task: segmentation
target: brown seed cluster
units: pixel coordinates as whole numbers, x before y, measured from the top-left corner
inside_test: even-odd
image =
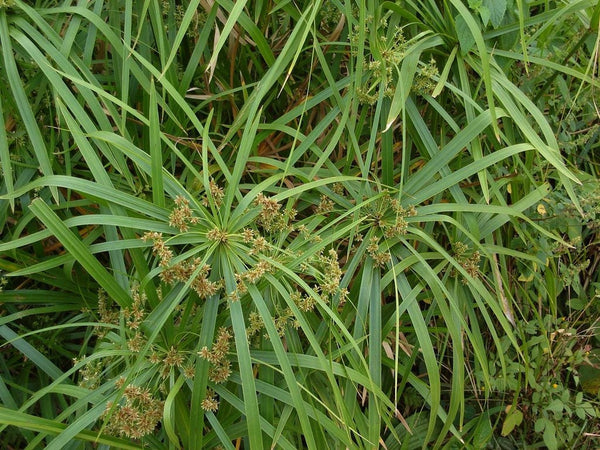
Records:
[[[196,224],[199,222],[199,218],[193,216],[193,212],[189,205],[189,200],[181,196],[177,196],[175,199],[175,203],[176,207],[172,211],[169,217],[169,226],[177,228],[182,232],[186,232],[189,228],[190,225]]]
[[[163,367],[162,368],[161,375],[163,378],[168,376],[172,369],[176,367],[181,367],[183,364],[185,359],[183,354],[174,346],[173,345],[165,354],[162,360]]]
[[[265,238],[261,236],[257,236],[251,240],[252,244],[252,247],[249,253],[249,254],[253,255],[257,255],[266,251],[268,247],[268,244]]]
[[[98,313],[100,317],[100,322],[107,324],[119,325],[119,311],[111,308],[109,304],[109,299],[105,291],[101,287],[98,291]],[[105,337],[109,330],[100,326],[96,326],[93,330],[100,340]]]
[[[292,300],[298,307],[301,311],[305,312],[309,312],[313,311],[316,305],[316,301],[313,296],[307,295],[302,295],[299,291],[295,291],[289,296]]]
[[[146,340],[144,336],[140,331],[136,331],[136,332],[133,337],[129,338],[127,341],[127,345],[129,350],[135,353],[140,352],[146,342]]]
[[[320,199],[320,203],[316,206],[315,213],[321,215],[325,215],[330,212],[332,212],[334,208],[334,204],[332,200],[330,199],[325,195],[321,195]]]
[[[146,313],[144,307],[147,299],[145,293],[140,291],[139,286],[135,285],[132,288],[131,292],[133,300],[131,306],[124,308],[122,312],[127,327],[134,330],[138,329],[144,318]]]
[[[195,375],[196,368],[191,364],[190,364],[186,366],[183,371],[184,376],[188,379],[193,379]]]
[[[196,277],[192,282],[191,286],[201,299],[205,299],[217,293],[221,289],[223,285],[222,281],[210,281],[208,278],[211,267],[205,264],[202,268],[199,273]],[[201,263],[195,259],[193,271],[195,271],[197,266]]]
[[[209,369],[209,379],[215,383],[222,383],[226,381],[231,374],[231,362],[228,357],[228,354],[230,349],[232,336],[228,328],[220,327],[218,331],[216,340],[210,351],[205,345],[197,354],[204,359],[210,362],[211,366]]]
[[[245,272],[235,274],[236,284],[236,289],[231,300],[235,300],[239,299],[239,296],[245,294],[247,291],[247,283],[256,284],[264,275],[272,270],[271,264],[265,260],[260,260],[251,268]]]
[[[213,412],[213,413],[217,411],[219,406],[219,402],[216,398],[215,394],[212,390],[208,389],[207,388],[206,396],[201,403],[201,406],[203,410]]]
[[[391,260],[391,256],[389,252],[379,251],[379,238],[375,236],[370,238],[369,243],[367,247],[367,251],[370,256],[374,261],[377,266],[382,267],[386,264]]]
[[[173,256],[173,252],[166,244],[163,239],[162,233],[156,232],[147,232],[142,236],[142,240],[146,242],[149,241],[153,241],[153,254],[159,258],[159,263],[161,267],[167,267],[170,263]]]
[[[388,238],[398,237],[406,234],[408,229],[408,223],[406,219],[408,217],[413,217],[417,215],[416,209],[412,205],[407,209],[403,208],[399,201],[396,199],[392,199],[390,203],[395,215],[395,220],[392,222],[383,224],[383,232],[385,237]]]
[[[148,389],[143,389],[134,385],[128,385],[124,390],[122,402],[116,406],[111,402],[108,403],[105,411],[104,416],[108,416],[108,424],[106,430],[109,434],[135,439],[139,439],[153,432],[163,413],[163,402],[153,398]]]
[[[287,229],[289,221],[295,217],[296,211],[292,209],[287,213],[283,212],[280,212],[280,204],[274,198],[268,197],[261,193],[259,193],[254,201],[254,206],[259,206],[261,210],[257,219],[257,224],[263,228],[267,232],[275,232]]]
[[[214,202],[215,206],[219,207],[222,205],[224,196],[224,191],[212,178],[209,182],[209,194]],[[202,199],[203,206],[208,207],[210,203],[209,202],[209,198],[205,195]]]
[[[318,261],[323,271],[323,280],[319,283],[321,293],[328,298],[333,295],[338,291],[341,279],[343,273],[339,265],[337,253],[334,249],[330,249],[327,256],[320,254],[318,258]]]
[[[470,276],[474,278],[478,278],[480,274],[479,266],[481,259],[481,255],[479,251],[475,251],[469,255],[468,253],[469,247],[465,244],[461,242],[456,242],[454,245],[454,251],[455,257],[457,261],[467,272]],[[468,283],[468,279],[464,278],[461,280],[464,284]]]
[[[200,258],[195,258],[191,260],[178,262],[170,266],[173,253],[163,240],[161,233],[151,232],[146,232],[142,238],[144,241],[153,240],[153,253],[160,258],[159,265],[165,269],[159,274],[160,280],[167,284],[173,284],[177,282],[186,282],[192,278],[197,269],[201,266],[201,268],[193,280],[191,286],[196,292],[200,298],[207,298],[215,294],[221,289],[223,285],[222,281],[210,281],[208,278],[211,270],[210,266],[202,263]],[[226,234],[220,235],[219,240],[226,239]]]
[[[249,228],[244,228],[241,235],[244,243],[251,243],[253,240],[255,236],[255,232],[253,229]]]
[[[226,231],[216,227],[211,230],[207,232],[207,239],[213,241],[220,243],[226,243],[228,239],[228,235]]]

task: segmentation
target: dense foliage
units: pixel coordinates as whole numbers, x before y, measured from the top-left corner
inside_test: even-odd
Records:
[[[596,331],[600,312],[600,218],[598,76],[600,6],[596,0],[332,0],[38,1],[0,0],[0,164],[0,269],[3,273],[0,294],[0,439],[3,448],[311,448],[513,448],[529,446],[598,448],[600,440],[600,337]]]

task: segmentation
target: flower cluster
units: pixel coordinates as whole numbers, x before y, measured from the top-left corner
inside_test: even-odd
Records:
[[[313,311],[316,305],[316,301],[313,296],[308,295],[304,295],[298,291],[294,291],[290,296],[292,300],[298,307],[301,311],[305,312],[309,312]]]
[[[164,355],[162,359],[162,365],[161,376],[164,378],[168,376],[173,368],[178,367],[182,367],[185,359],[183,354],[174,346],[172,345],[168,351]]]
[[[281,212],[280,210],[281,206],[278,201],[271,197],[268,197],[261,193],[259,193],[254,201],[254,205],[261,208],[259,215],[256,222],[261,227],[267,232],[273,232],[282,231],[288,228],[289,221],[294,219],[296,212],[293,208],[287,212]]]
[[[389,252],[381,251],[379,249],[379,237],[374,236],[369,239],[369,244],[367,247],[367,252],[373,260],[377,266],[383,267],[387,263],[391,260],[391,256]]]
[[[436,86],[435,77],[436,79],[439,74],[438,68],[435,59],[431,58],[430,62],[423,67],[417,75],[414,80],[413,87],[414,92],[420,95],[431,95]]]
[[[104,370],[104,366],[101,360],[94,360],[89,362],[79,370],[80,379],[78,384],[81,387],[92,390],[96,389],[100,386],[102,371]],[[81,361],[74,357],[73,362],[75,366]]]
[[[371,42],[370,45],[374,45],[380,48],[380,58],[376,59],[371,55],[367,55],[364,64],[364,70],[370,75],[365,85],[357,88],[357,98],[361,104],[374,105],[379,98],[379,94],[383,88],[383,95],[387,97],[393,97],[395,92],[395,85],[393,77],[393,67],[398,66],[405,56],[407,48],[407,44],[402,27],[396,26],[389,38],[386,36],[388,28],[387,20],[384,17],[380,22],[378,28],[385,32],[377,37],[378,42]],[[350,35],[350,42],[355,49],[358,45],[360,29],[360,25],[355,25]],[[370,36],[369,27],[372,23],[372,17],[369,17],[365,24],[365,36]]]
[[[319,289],[326,302],[330,296],[334,295],[338,291],[343,273],[339,265],[337,252],[333,249],[329,249],[327,256],[319,253],[316,258],[316,266],[322,270],[323,278],[319,283]]]
[[[218,400],[216,398],[215,394],[211,389],[207,389],[206,395],[201,404],[202,409],[206,411],[215,412],[218,410],[219,404]]]
[[[129,350],[136,353],[141,351],[146,342],[146,340],[144,336],[140,331],[136,331],[133,337],[129,338],[127,341],[127,345]]]
[[[320,198],[320,202],[317,206],[315,210],[315,213],[320,215],[324,215],[328,213],[333,211],[334,207],[334,205],[333,201],[326,196],[322,194]]]
[[[272,268],[270,263],[265,260],[260,260],[251,268],[245,272],[235,274],[236,282],[236,289],[234,294],[231,300],[236,300],[240,297],[238,296],[247,293],[247,284],[245,283],[255,284],[267,273],[271,271]]]
[[[226,231],[216,227],[207,232],[207,239],[213,241],[224,244],[225,243],[226,243],[228,239],[228,235]]]
[[[116,405],[110,401],[107,405],[104,415],[108,417],[108,424],[106,430],[109,434],[117,435],[123,437],[139,439],[148,434],[152,433],[163,414],[163,402],[153,398],[148,389],[143,389],[134,385],[128,385],[123,392],[123,401]],[[123,380],[120,380],[117,385],[121,384]]]
[[[156,232],[147,232],[142,236],[142,240],[146,242],[151,240],[153,244],[152,250],[154,255],[159,258],[159,263],[161,267],[167,267],[170,263],[173,256],[172,250],[167,246],[162,237],[162,233]]]
[[[198,272],[192,281],[191,286],[196,292],[200,298],[206,298],[215,294],[221,289],[223,285],[222,281],[212,281],[208,279],[211,270],[210,266],[202,263],[200,258],[195,258],[188,261],[181,261],[174,264],[170,265],[173,253],[163,240],[161,233],[151,232],[146,232],[142,238],[144,241],[153,240],[153,253],[159,257],[159,264],[164,270],[159,274],[160,280],[167,284],[173,284],[177,282],[187,282]]]
[[[231,340],[232,336],[228,328],[222,327],[218,331],[217,338],[210,351],[205,345],[198,353],[198,355],[212,364],[209,370],[209,379],[215,383],[222,383],[226,381],[231,374],[231,362],[228,357],[229,350],[231,345]]]
[[[175,203],[176,207],[171,211],[169,218],[169,226],[177,228],[182,232],[186,232],[189,228],[190,225],[196,224],[199,222],[199,218],[193,216],[193,212],[189,205],[189,200],[181,196],[177,196],[175,199]]]
[[[479,268],[481,257],[480,251],[475,251],[469,255],[468,253],[469,247],[465,244],[461,242],[456,242],[454,245],[454,256],[457,261],[466,271],[471,277],[475,278],[479,277],[480,272]],[[462,282],[465,284],[469,281],[463,278]]]
[[[145,293],[140,291],[138,285],[134,285],[131,290],[132,297],[133,301],[131,306],[125,308],[121,311],[126,322],[126,326],[131,329],[137,330],[142,322],[146,313],[144,307],[147,299]]]
[[[119,325],[119,311],[111,308],[109,304],[109,300],[105,291],[101,287],[98,290],[98,313],[100,318],[100,322],[107,324]],[[101,326],[97,326],[94,328],[94,332],[98,337],[100,339],[104,338],[107,333],[107,329]]]
[[[257,312],[253,311],[249,315],[248,320],[249,324],[246,329],[247,337],[249,339],[258,334],[264,327],[264,323],[261,316]]]
[[[212,178],[209,182],[209,191],[208,193],[214,202],[215,206],[219,207],[222,205],[224,196],[224,191]],[[208,207],[210,203],[209,202],[209,198],[205,195],[202,199],[203,206]]]
[[[242,233],[242,239],[244,243],[252,244],[252,247],[249,252],[250,255],[257,255],[266,251],[268,247],[268,243],[266,239],[254,230],[249,228],[245,228]]]
[[[324,33],[331,33],[339,23],[342,17],[342,15],[340,11],[333,2],[325,2],[322,7],[320,11],[321,23],[320,21],[321,29]]]
[[[197,40],[200,34],[200,30],[201,30],[206,21],[206,13],[202,8],[198,8],[194,12],[191,22],[190,22],[186,31],[186,35],[193,40]],[[186,11],[185,5],[180,4],[176,4],[174,8],[173,15],[175,22],[175,32],[181,28]],[[165,18],[168,18],[171,12],[171,2],[168,0],[162,0],[161,5],[162,13]],[[168,26],[169,21],[167,19],[165,29],[170,31]]]
[[[298,321],[295,317],[293,311],[288,306],[282,310],[277,310],[274,319],[274,324],[277,332],[280,338],[283,338],[285,335],[286,327],[289,325],[297,329],[300,327],[300,323]],[[264,337],[269,338],[269,336],[267,335]]]

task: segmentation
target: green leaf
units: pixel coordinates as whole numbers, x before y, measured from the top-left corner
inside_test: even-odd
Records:
[[[4,68],[13,97],[20,114],[36,157],[40,169],[44,175],[53,175],[52,165],[47,148],[30,103],[22,83],[21,76],[18,70],[9,33],[9,27],[5,9],[0,9],[0,42],[4,64]],[[54,200],[58,203],[58,190],[52,186],[51,190]]]
[[[158,110],[157,95],[154,82],[152,78],[150,93],[149,110],[149,140],[151,161],[152,173],[152,192],[154,204],[160,207],[165,207],[164,187],[163,178],[163,158],[160,134],[161,134]]]
[[[45,356],[6,325],[0,325],[0,336],[7,341],[10,341],[13,347],[23,354],[23,357],[29,360],[39,367],[39,368],[51,378],[56,379],[63,375],[62,371],[52,362]]]
[[[185,377],[181,374],[175,383],[171,388],[165,401],[164,408],[163,419],[162,423],[164,427],[171,444],[180,449],[179,440],[176,431],[176,425],[174,415],[174,405],[176,397],[185,382]]]
[[[483,6],[478,9],[478,10],[484,26],[487,26],[489,22],[490,18],[490,11],[488,7],[484,6]]]
[[[410,94],[413,81],[422,52],[428,49],[444,43],[439,36],[425,36],[415,45],[411,49],[410,53],[404,59],[398,72],[398,82],[394,96],[392,100],[386,122],[385,131],[389,130],[392,125],[403,109],[407,99]]]
[[[67,426],[59,422],[8,409],[0,406],[0,423],[14,426],[25,429],[53,434],[60,434]],[[133,450],[142,448],[141,446],[113,437],[100,434],[87,430],[79,432],[74,438],[93,443],[106,445],[116,449],[129,449]]]
[[[600,389],[600,370],[593,366],[585,364],[583,364],[578,369],[580,377],[580,381],[584,392],[585,392],[596,396]]]
[[[212,78],[217,59],[219,55],[220,51],[227,40],[230,39],[230,35],[240,16],[243,12],[246,2],[247,1],[238,1],[230,12],[229,12],[227,21],[222,31],[219,35],[218,41],[215,44],[211,52],[211,58],[207,65],[207,70],[210,70],[210,77]]]
[[[516,427],[522,423],[523,419],[523,413],[519,410],[513,407],[510,411],[504,421],[501,434],[505,436],[509,435],[514,429]]]
[[[561,399],[554,399],[545,409],[556,413],[562,413],[563,409],[564,409],[564,405]]]
[[[505,15],[507,7],[507,0],[483,0],[483,5],[489,12],[489,18],[494,28],[498,28],[501,24]]]
[[[11,164],[9,145],[4,124],[5,120],[1,98],[0,100],[0,167],[1,165],[3,179],[5,183],[7,193],[10,195],[14,192],[12,162]],[[10,199],[10,208],[14,210],[14,199]]]
[[[477,448],[485,448],[486,445],[490,440],[492,438],[493,432],[490,416],[488,410],[480,416],[476,427],[473,433],[473,445]]]
[[[556,436],[556,427],[551,421],[547,421],[545,429],[543,435],[543,439],[545,444],[549,450],[558,450],[558,442]]]
[[[475,39],[462,15],[458,15],[455,17],[455,21],[457,36],[460,46],[462,55],[465,55],[471,50],[475,43]]]
[[[534,426],[534,429],[536,433],[541,433],[545,428],[548,421],[549,420],[544,417],[540,417],[542,418],[537,419]]]
[[[30,209],[40,220],[59,240],[64,246],[98,283],[119,305],[123,307],[128,306],[131,302],[129,295],[116,281],[92,254],[89,249],[81,240],[81,239],[70,230],[43,200],[39,199],[34,199],[30,205]]]

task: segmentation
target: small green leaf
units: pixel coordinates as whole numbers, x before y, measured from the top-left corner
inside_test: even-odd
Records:
[[[599,392],[600,388],[600,370],[592,366],[584,364],[578,368],[581,384],[584,392],[595,395]]]
[[[545,444],[549,450],[556,450],[558,447],[558,443],[556,437],[556,430],[555,426],[551,421],[547,421],[543,436],[543,439]]]
[[[595,409],[592,404],[588,402],[585,402],[581,404],[581,408],[585,413],[586,414],[591,417],[598,417],[597,413]]]
[[[569,306],[573,309],[577,311],[581,311],[585,309],[588,305],[588,301],[585,299],[577,298],[577,297],[569,300]]]
[[[523,413],[516,409],[512,410],[512,408],[504,421],[502,429],[502,436],[507,436],[513,431],[515,427],[521,424],[523,419]]]
[[[545,428],[548,421],[546,418],[542,417],[541,417],[535,422],[534,429],[536,433],[541,433]]]
[[[556,413],[560,413],[564,410],[564,406],[563,402],[559,399],[554,399],[546,408],[546,410],[551,411]]]
[[[479,421],[473,433],[473,439],[472,444],[477,448],[484,448],[491,438],[492,438],[493,432],[489,414],[488,412],[487,412],[480,416]]]
[[[487,26],[490,20],[490,10],[487,6],[483,6],[478,9],[478,10],[484,26]]]
[[[498,28],[502,22],[506,12],[507,6],[507,0],[483,0],[483,7],[488,9],[490,15],[489,18],[494,28]]]
[[[475,39],[472,34],[466,22],[462,16],[458,15],[455,19],[456,29],[457,33],[457,37],[460,45],[462,55],[466,55],[471,49],[475,43]]]

